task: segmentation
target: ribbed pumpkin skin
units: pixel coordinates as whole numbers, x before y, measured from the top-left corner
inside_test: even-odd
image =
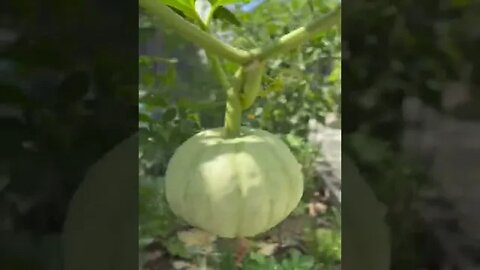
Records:
[[[177,215],[192,225],[219,236],[227,238],[242,237],[250,237],[266,231],[284,220],[294,209],[298,204],[303,193],[303,177],[300,166],[286,144],[273,134],[262,130],[243,127],[241,131],[241,136],[231,139],[222,138],[222,128],[206,130],[195,135],[182,144],[175,153],[169,163],[166,174],[166,197],[172,211]]]

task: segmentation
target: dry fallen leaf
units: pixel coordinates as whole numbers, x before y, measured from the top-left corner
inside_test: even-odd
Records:
[[[173,269],[178,270],[197,270],[198,268],[198,267],[188,262],[182,261],[175,261],[172,263]]]
[[[262,242],[257,244],[258,248],[257,252],[260,254],[267,256],[270,256],[274,254],[279,245],[278,243],[272,243]]]
[[[308,204],[309,214],[312,217],[314,217],[318,215],[319,214],[323,214],[325,213],[327,209],[327,205],[323,204],[325,203],[317,202],[312,202]]]
[[[190,230],[178,232],[177,235],[179,239],[179,240],[183,242],[187,248],[189,247],[210,248],[212,244],[216,239],[216,236],[204,231],[197,229],[190,229]]]

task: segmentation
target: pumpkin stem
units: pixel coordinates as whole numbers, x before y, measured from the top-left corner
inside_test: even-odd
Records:
[[[235,73],[235,81],[233,84],[233,86],[228,88],[226,93],[227,97],[226,105],[225,118],[224,129],[225,133],[225,137],[230,138],[238,137],[240,134],[242,108],[240,100],[241,77],[242,71],[242,67]]]
[[[216,56],[208,55],[211,66],[221,85],[225,89],[227,98],[226,105],[225,117],[224,130],[224,136],[228,138],[232,138],[240,136],[241,118],[242,108],[240,98],[240,93],[242,85],[242,80],[243,66],[240,67],[235,74],[233,83],[230,82],[222,66],[220,59]]]

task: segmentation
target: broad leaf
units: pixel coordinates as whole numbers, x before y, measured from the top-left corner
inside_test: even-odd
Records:
[[[243,3],[245,4],[251,2],[251,0],[209,0],[212,5],[220,6],[230,4],[239,3]]]
[[[212,6],[210,2],[206,0],[196,0],[195,3],[195,9],[198,15],[203,22],[206,22],[210,12],[211,12]]]
[[[214,19],[219,19],[230,23],[236,26],[241,26],[241,23],[235,15],[228,9],[222,6],[221,6],[217,8],[216,9],[213,16]]]
[[[162,0],[163,3],[182,12],[185,16],[191,19],[195,19],[197,16],[195,9],[194,1],[192,0]]]

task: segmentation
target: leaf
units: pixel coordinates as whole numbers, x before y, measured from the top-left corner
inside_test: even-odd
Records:
[[[334,67],[332,71],[328,77],[327,76],[327,81],[332,82],[336,82],[340,80],[341,80],[341,61],[334,61],[336,62]]]
[[[210,0],[210,3],[213,5],[220,6],[230,4],[239,3],[243,3],[245,4],[251,2],[251,0]]]
[[[216,8],[213,15],[213,18],[216,19],[222,20],[230,23],[234,25],[239,27],[242,25],[241,23],[235,15],[234,13],[233,13],[228,9],[222,6]]]
[[[186,247],[202,247],[200,248],[210,247],[212,243],[216,240],[215,236],[207,232],[197,229],[193,229],[185,231],[181,231],[177,233],[178,239],[184,243]]]
[[[221,255],[219,265],[219,269],[222,270],[228,270],[237,269],[235,259],[233,252],[229,251],[225,252],[222,252]]]
[[[270,243],[262,242],[258,244],[258,248],[259,248],[257,252],[265,256],[270,256],[274,254],[279,245],[278,243]]]
[[[210,12],[212,8],[212,6],[209,1],[205,0],[196,0],[195,3],[195,9],[198,15],[203,22],[207,22],[206,21]]]
[[[145,113],[139,113],[139,122],[150,122],[151,120],[151,119],[150,115],[149,115]]]
[[[470,0],[450,0],[450,5],[457,8],[463,8],[471,4],[472,1]]]
[[[310,251],[316,258],[325,263],[329,264],[333,264],[338,263],[341,259],[341,235],[340,231],[333,229],[320,228],[306,233],[305,238],[307,246]]]
[[[141,74],[141,82],[144,87],[148,87],[149,88],[154,86],[155,82],[155,75],[153,73],[149,72],[146,72]]]
[[[140,102],[152,107],[159,107],[163,108],[167,106],[168,105],[164,98],[158,95],[152,94],[147,94],[140,98]]]
[[[180,126],[180,131],[185,134],[190,134],[194,133],[195,129],[195,122],[189,119],[181,119],[180,121],[179,128]]]
[[[300,252],[296,250],[292,250],[290,253],[290,258],[284,259],[281,264],[283,270],[310,270],[315,264],[314,258],[310,256],[307,256],[300,254]]]
[[[276,78],[265,88],[265,90],[260,93],[260,96],[265,97],[269,94],[272,93],[277,93],[283,91],[284,87],[285,89],[285,84],[284,79],[280,76]]]
[[[172,263],[173,269],[186,270],[197,270],[198,268],[198,267],[191,263],[184,261],[175,261]]]
[[[165,122],[169,122],[173,120],[176,116],[177,114],[177,110],[174,108],[168,108],[164,113],[162,119]]]
[[[160,76],[161,81],[166,85],[170,85],[174,83],[176,78],[176,70],[174,65],[170,64],[171,65],[168,65],[166,73]]]
[[[164,242],[164,244],[170,254],[184,258],[190,258],[191,256],[186,248],[186,245],[180,240],[176,237],[170,237],[169,239]]]
[[[196,19],[197,15],[195,8],[194,1],[188,0],[162,0],[163,3],[180,11],[187,17],[191,19]]]
[[[267,270],[278,270],[282,269],[280,267],[273,258],[269,258],[264,256],[257,253],[250,253],[250,254],[244,261],[242,267],[242,269],[247,270],[254,270],[258,269]]]

